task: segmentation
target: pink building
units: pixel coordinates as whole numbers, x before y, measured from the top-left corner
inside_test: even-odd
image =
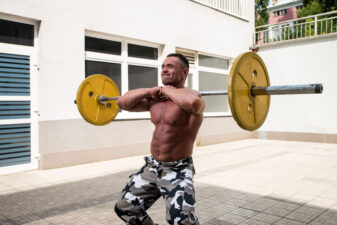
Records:
[[[269,24],[273,24],[289,20],[296,19],[297,17],[297,10],[301,8],[302,8],[303,4],[302,0],[270,0],[269,6],[267,7],[269,14]]]

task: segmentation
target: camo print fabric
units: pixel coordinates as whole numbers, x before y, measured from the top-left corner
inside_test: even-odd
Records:
[[[154,223],[146,212],[161,195],[163,197],[166,203],[166,218],[168,223],[176,225],[185,224],[199,224],[197,217],[194,215],[195,205],[195,194],[193,182],[194,170],[193,162],[191,157],[186,159],[172,162],[158,162],[151,156],[147,156],[145,159],[145,165],[136,173],[131,175],[127,184],[123,190],[121,199],[116,203],[115,210],[118,216],[128,224],[133,225],[154,225]]]

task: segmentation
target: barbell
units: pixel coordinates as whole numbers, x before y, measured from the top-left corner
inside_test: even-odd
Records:
[[[268,114],[270,103],[270,95],[301,94],[320,94],[323,90],[322,84],[287,85],[279,86],[270,86],[269,76],[265,65],[260,56],[252,52],[246,52],[238,56],[233,62],[228,79],[228,84],[227,91],[218,90],[212,91],[201,91],[201,96],[227,95],[232,115],[239,126],[244,129],[252,131],[258,129],[264,122]],[[113,121],[119,112],[119,108],[116,101],[120,95],[117,85],[107,76],[99,74],[95,74],[88,77],[81,83],[78,89],[75,102],[82,117],[88,122],[95,125],[105,125]]]

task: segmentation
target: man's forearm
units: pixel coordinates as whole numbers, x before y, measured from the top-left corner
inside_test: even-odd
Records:
[[[118,99],[117,103],[120,108],[124,110],[130,111],[138,105],[141,104],[143,107],[146,107],[146,98],[151,96],[151,94],[149,92],[149,88],[140,88],[142,89],[137,89],[129,91],[124,95],[118,98]],[[143,109],[146,110],[145,108]]]
[[[174,102],[185,111],[188,112],[196,114],[202,114],[205,108],[205,103],[203,99],[201,98],[201,94],[197,91],[189,89],[183,88],[176,88],[172,86],[163,86],[161,92]]]

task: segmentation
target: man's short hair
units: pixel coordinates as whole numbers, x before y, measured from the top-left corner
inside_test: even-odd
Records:
[[[178,53],[171,53],[166,56],[168,57],[177,57],[181,60],[185,67],[189,69],[189,62],[187,58],[183,55]]]

